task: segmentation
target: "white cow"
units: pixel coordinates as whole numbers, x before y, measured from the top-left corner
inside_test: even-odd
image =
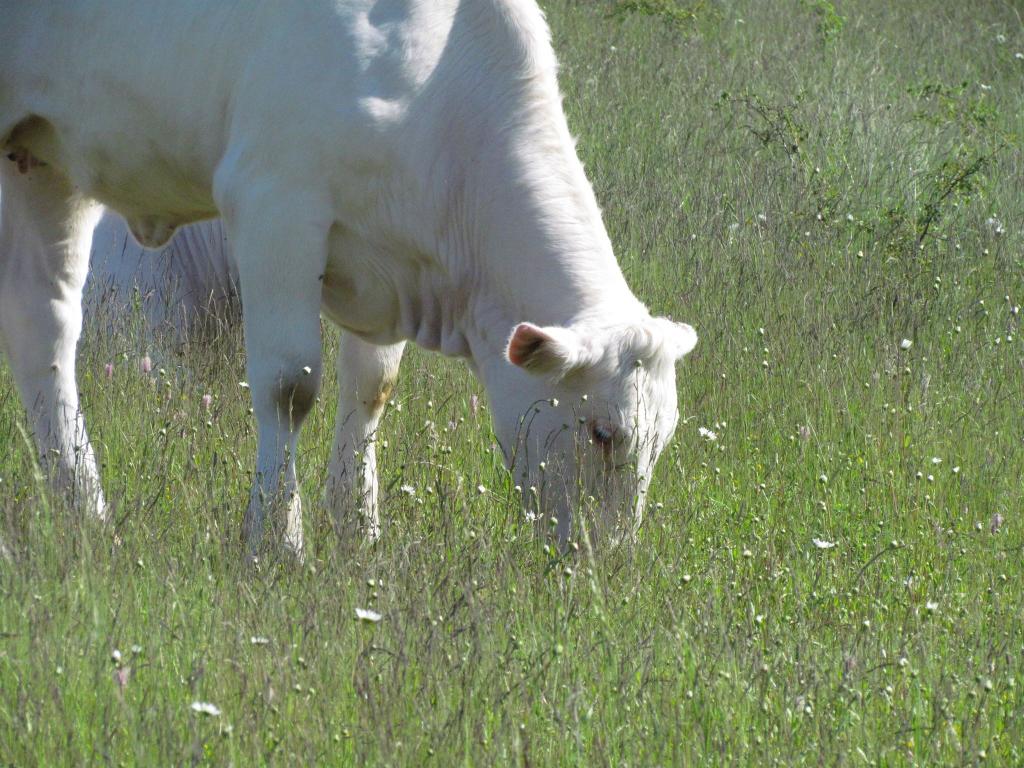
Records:
[[[640,512],[653,465],[677,424],[675,363],[697,343],[692,327],[651,316],[624,281],[562,112],[548,30],[533,0],[307,0],[301,3],[120,0],[0,0],[0,148],[14,160],[0,164],[0,324],[20,391],[56,477],[95,513],[104,511],[95,462],[78,406],[73,354],[81,323],[80,294],[86,274],[89,236],[104,204],[122,213],[139,242],[158,247],[185,223],[221,215],[238,264],[252,401],[259,427],[256,475],[242,530],[255,553],[268,515],[293,550],[302,549],[301,511],[294,460],[299,429],[317,393],[321,375],[319,313],[350,332],[339,355],[342,413],[329,477],[328,500],[343,509],[360,472],[375,476],[372,441],[359,459],[350,436],[371,437],[407,341],[467,359],[489,393],[497,438],[527,501],[552,513],[564,543],[575,503],[593,495],[605,510]],[[376,505],[366,508],[369,535],[378,531]]]
[[[108,210],[93,232],[88,276],[83,295],[84,316],[97,315],[107,320],[115,320],[125,316],[125,311],[140,299],[147,331],[167,331],[180,343],[209,325],[213,327],[239,319],[237,269],[229,251],[220,219],[205,221],[182,227],[165,247],[158,249],[144,249],[132,237],[123,219]]]

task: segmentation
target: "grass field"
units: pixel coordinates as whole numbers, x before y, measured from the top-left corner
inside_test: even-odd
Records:
[[[242,569],[238,533],[254,460],[255,439],[237,334],[177,355],[135,333],[83,339],[78,377],[120,540],[49,498],[35,468],[10,370],[0,369],[0,763],[22,766],[72,764],[153,765],[925,765],[1024,764],[1024,354],[1018,305],[1024,304],[1024,8],[1017,2],[738,0],[734,3],[621,2],[545,2],[560,60],[566,108],[629,284],[654,310],[694,324],[702,340],[680,369],[681,424],[653,482],[650,509],[636,543],[557,557],[522,520],[492,437],[482,391],[462,365],[412,351],[382,429],[383,539],[373,547],[339,543],[316,500],[323,482],[333,422],[334,382],[329,380],[301,445],[309,557],[304,567],[270,564],[253,574]],[[356,607],[383,614],[377,625],[355,621]],[[147,353],[161,369],[144,376],[138,360]],[[214,704],[220,714],[195,712],[193,701]]]

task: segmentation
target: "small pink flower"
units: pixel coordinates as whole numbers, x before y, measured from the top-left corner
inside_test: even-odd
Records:
[[[202,405],[205,410],[209,411],[211,407],[213,398],[210,394],[204,394],[201,399]]]
[[[104,367],[105,378],[109,380],[113,378],[114,368],[113,363],[107,363]]]
[[[115,669],[113,675],[114,681],[118,688],[119,692],[123,692],[127,686],[131,675],[131,666],[122,666]]]
[[[141,359],[140,364],[140,371],[144,374],[149,374],[152,370],[152,362],[150,357],[147,355]]]

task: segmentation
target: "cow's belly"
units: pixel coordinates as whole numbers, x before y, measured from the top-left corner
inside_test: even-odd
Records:
[[[80,186],[87,194],[122,214],[136,240],[145,247],[154,248],[165,245],[178,227],[200,220],[217,216],[209,185],[203,182],[207,174],[189,158],[177,157],[154,150],[131,153],[123,157],[111,157],[102,151],[85,152],[71,172],[72,178],[81,179]],[[93,160],[97,155],[105,155],[100,161]]]
[[[211,192],[213,167],[209,149],[187,132],[179,134],[151,124],[158,121],[138,111],[125,118],[126,105],[103,112],[92,110],[89,120],[75,119],[76,108],[84,109],[85,101],[70,99],[64,110],[56,110],[45,117],[29,117],[18,124],[8,141],[8,149],[31,157],[33,161],[61,169],[81,192],[122,214],[136,239],[148,248],[166,244],[177,227],[217,215]]]

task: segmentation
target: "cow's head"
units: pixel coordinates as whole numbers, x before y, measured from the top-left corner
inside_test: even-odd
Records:
[[[605,327],[539,327],[525,322],[513,329],[505,354],[512,367],[492,395],[496,431],[517,484],[521,485],[525,508],[555,525],[561,542],[569,535],[572,509],[589,508],[599,513],[586,519],[604,526],[615,519],[619,524],[639,521],[647,488],[656,460],[671,437],[678,421],[675,364],[696,345],[697,335],[690,326],[661,318],[645,320],[642,324]]]

